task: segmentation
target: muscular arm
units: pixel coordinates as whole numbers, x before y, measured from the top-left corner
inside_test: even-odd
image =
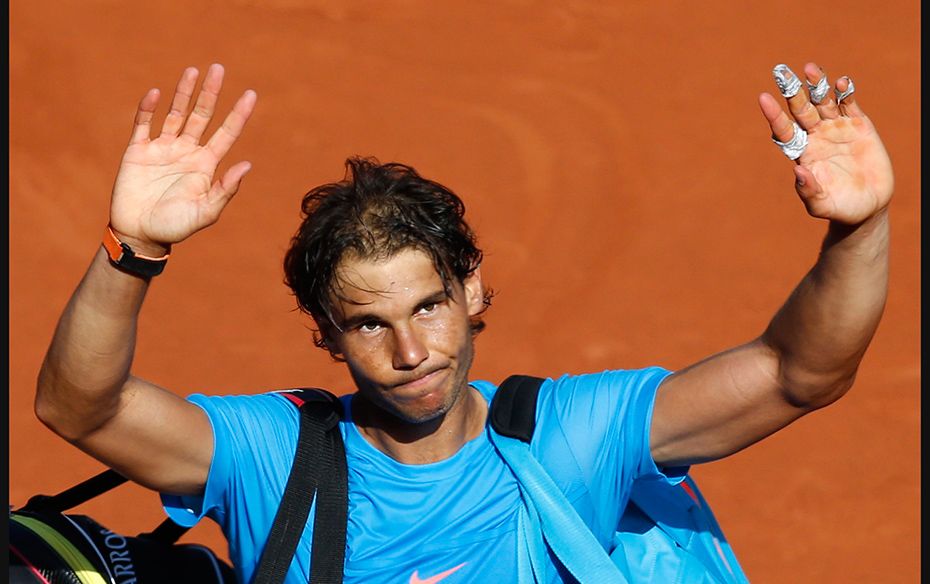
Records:
[[[131,375],[139,313],[150,282],[113,267],[101,247],[62,314],[38,377],[35,410],[40,420],[65,439],[131,479],[153,489],[181,494],[199,492],[205,483],[213,451],[211,426],[203,411],[173,393]],[[160,136],[152,140],[149,127],[159,98],[158,90],[149,91],[139,104],[131,140],[116,178],[109,217],[113,231],[138,254],[161,257],[173,244],[212,224],[235,193],[249,163],[234,164],[217,182],[212,179],[216,166],[235,141],[255,105],[255,94],[246,91],[218,130],[204,146],[199,141],[210,118],[223,78],[222,67],[211,66],[191,115],[186,113],[198,75],[194,68],[184,71]]]
[[[811,216],[828,220],[828,229],[817,260],[758,339],[711,357],[667,377],[657,395],[651,438],[652,453],[658,464],[670,466],[703,462],[727,456],[779,430],[805,414],[836,401],[851,387],[860,363],[880,320],[887,294],[889,229],[887,208],[894,188],[890,162],[874,128],[850,95],[839,106],[832,98],[814,106],[802,91],[787,100],[792,117],[809,133],[810,142],[795,167],[796,189]],[[771,95],[760,95],[760,106],[775,136],[784,143],[795,132],[791,120]],[[805,68],[809,81],[816,82],[823,73],[812,63]],[[837,83],[846,89],[845,79]]]
[[[41,420],[61,436],[97,459],[143,485],[159,490],[193,493],[204,485],[212,454],[212,434],[209,422],[202,410],[172,393],[130,374],[136,338],[137,319],[148,284],[145,280],[121,272],[110,265],[101,248],[68,304],[60,320],[39,375],[35,411]]]

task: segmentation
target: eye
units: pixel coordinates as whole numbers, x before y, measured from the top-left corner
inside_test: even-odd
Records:
[[[434,312],[438,304],[437,302],[432,302],[421,305],[418,311],[419,314],[428,314]]]
[[[366,333],[370,333],[378,331],[381,327],[381,324],[375,321],[369,321],[361,324],[358,327],[359,330]]]

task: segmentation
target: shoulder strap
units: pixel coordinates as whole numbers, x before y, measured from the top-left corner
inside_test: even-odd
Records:
[[[25,510],[39,512],[63,512],[87,501],[124,483],[127,479],[112,469],[108,469],[55,495],[50,496],[39,494],[31,497],[23,508]]]
[[[514,375],[507,378],[500,386],[493,397],[489,413],[491,426],[497,433],[529,443],[535,430],[535,418],[539,387],[544,380],[540,378],[522,375]]]
[[[492,400],[490,417],[491,437],[493,443],[518,480],[530,513],[538,516],[543,538],[564,567],[582,584],[607,582],[626,583],[627,579],[602,547],[543,467],[530,453],[529,444],[535,425],[536,402],[542,379],[524,376],[511,376],[504,381]]]
[[[112,469],[108,469],[53,496],[39,494],[31,497],[21,510],[39,513],[62,513],[88,501],[128,481],[128,479]],[[164,521],[151,531],[139,534],[138,537],[155,540],[168,544],[173,544],[188,531],[189,527],[182,527],[169,518]]]
[[[310,583],[315,584],[338,584],[342,582],[345,547],[348,499],[347,494],[347,471],[344,446],[338,423],[342,415],[341,403],[335,395],[313,387],[283,394],[300,409],[300,428],[294,462],[253,582],[257,584],[278,584],[283,583],[308,517],[313,500],[317,500],[311,554]]]

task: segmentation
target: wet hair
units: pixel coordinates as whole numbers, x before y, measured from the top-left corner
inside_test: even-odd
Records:
[[[319,186],[309,191],[302,200],[302,223],[292,238],[284,259],[285,282],[294,294],[299,309],[313,318],[320,330],[314,331],[314,343],[338,358],[321,333],[328,326],[336,326],[332,314],[338,265],[346,257],[378,260],[389,259],[402,250],[417,249],[429,255],[446,292],[451,296],[453,282],[461,283],[479,267],[482,257],[475,235],[464,219],[465,207],[461,199],[445,186],[422,177],[410,166],[395,162],[382,164],[375,158],[350,157],[345,163],[346,172],[343,180]],[[480,316],[489,305],[493,293],[488,288],[483,299],[485,308],[471,320],[472,335],[478,334],[486,326]]]

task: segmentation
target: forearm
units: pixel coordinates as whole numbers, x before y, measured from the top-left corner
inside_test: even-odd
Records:
[[[889,219],[886,208],[856,227],[831,223],[817,262],[775,316],[761,339],[774,350],[779,359],[778,380],[790,401],[799,407],[814,408],[828,404],[841,396],[851,385],[863,355],[879,323],[886,299],[888,282]]]
[[[122,272],[110,265],[105,252],[100,249],[62,314],[39,374],[35,407],[39,418],[57,432],[70,439],[78,438],[103,424],[118,410],[122,389],[128,379],[134,352],[138,316],[148,285],[146,280]]]

